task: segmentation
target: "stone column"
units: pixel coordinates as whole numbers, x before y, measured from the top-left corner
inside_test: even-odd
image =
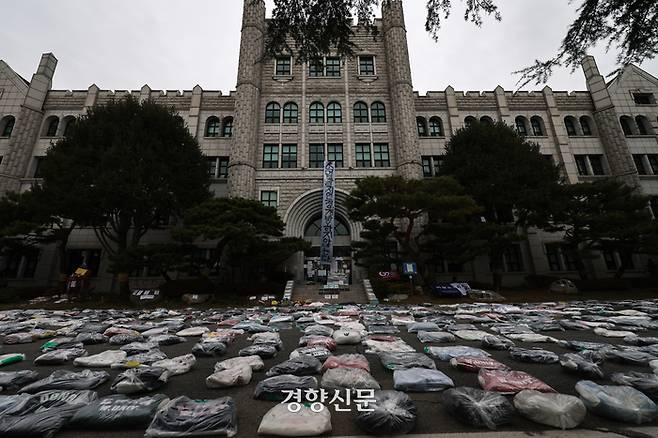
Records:
[[[260,114],[260,94],[262,71],[261,63],[264,52],[264,38],[266,30],[265,14],[266,10],[264,1],[244,0],[241,41],[235,104],[235,120],[234,133],[230,157],[228,185],[229,197],[255,198],[255,178],[257,162],[258,140],[258,132],[261,118],[265,116]]]
[[[387,69],[392,108],[391,114],[393,119],[393,136],[397,170],[399,174],[405,178],[418,179],[422,177],[422,166],[420,160],[420,150],[416,133],[415,110],[415,102],[412,81],[402,0],[385,0],[383,4],[382,12],[383,22],[383,34],[387,58]]]

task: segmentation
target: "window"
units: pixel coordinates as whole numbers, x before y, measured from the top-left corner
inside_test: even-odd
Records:
[[[324,144],[309,144],[309,168],[322,168],[324,164]]]
[[[327,160],[334,163],[336,168],[343,167],[343,144],[327,144]]]
[[[274,144],[265,144],[263,151],[263,168],[278,168],[278,156],[279,146]]]
[[[297,144],[282,144],[281,161],[281,168],[297,168]]]
[[[372,123],[386,123],[386,116],[385,107],[382,102],[374,102],[371,107],[371,119]]]
[[[390,163],[389,148],[388,144],[373,144],[374,167],[390,167]]]
[[[232,137],[233,131],[233,117],[225,117],[223,120],[222,132],[222,136],[227,137]]]
[[[570,248],[560,243],[547,243],[545,246],[550,271],[577,271],[577,260],[575,252]]]
[[[443,137],[444,135],[442,121],[439,117],[431,117],[429,121],[429,135],[433,137]]]
[[[654,95],[651,93],[633,93],[633,97],[634,101],[637,105],[655,105],[656,101]]]
[[[208,173],[211,179],[212,178],[216,178],[218,162],[217,163],[218,157],[209,157],[207,158],[208,166]]]
[[[266,108],[265,123],[268,124],[276,124],[280,123],[280,117],[281,109],[279,104],[275,102],[271,102],[267,104]]]
[[[563,271],[561,260],[559,249],[560,249],[558,244],[545,244],[546,253],[550,271]]]
[[[643,155],[633,154],[633,159],[637,170],[639,175],[647,175],[647,171],[645,168],[643,159]]]
[[[424,177],[429,177],[438,176],[443,158],[442,156],[422,156],[421,159],[423,174]]]
[[[353,109],[354,117],[354,123],[369,123],[368,106],[363,102],[356,102],[354,105],[354,111]]]
[[[206,124],[205,137],[218,137],[220,132],[220,121],[218,117],[212,116],[207,119]]]
[[[603,164],[603,156],[601,155],[589,155],[588,157],[589,159],[593,174],[594,175],[605,175],[606,173]]]
[[[567,116],[564,120],[565,126],[568,136],[578,136],[576,128],[575,119],[575,118],[571,116]]]
[[[59,118],[54,116],[48,118],[46,125],[45,137],[55,137],[57,134],[59,123]]]
[[[67,137],[72,133],[73,128],[76,121],[74,117],[72,116],[68,116],[63,119],[64,127],[63,131],[62,136]]]
[[[327,57],[325,60],[325,75],[328,77],[339,77],[341,74],[341,62],[339,57]]]
[[[647,118],[641,115],[636,117],[636,122],[638,129],[639,135],[645,135],[645,136],[653,134],[653,130]]]
[[[10,251],[7,255],[4,271],[0,271],[0,277],[4,277],[9,279],[26,278],[34,278],[35,273],[39,258],[40,252],[38,249],[32,248],[26,248],[28,249]]]
[[[615,255],[615,253],[611,251],[604,251],[603,254],[604,261],[606,266],[606,269],[612,271],[616,271],[618,267]]]
[[[375,76],[375,63],[374,56],[359,56],[359,75],[366,76]]]
[[[492,126],[494,123],[492,118],[488,116],[482,116],[480,119],[480,123],[487,126]]]
[[[371,156],[371,151],[370,144],[366,143],[357,143],[355,146],[356,168],[363,168],[372,167]]]
[[[517,116],[515,119],[515,125],[517,133],[521,136],[527,136],[528,132],[527,127],[526,118],[521,116]]]
[[[417,124],[417,132],[419,137],[426,137],[427,135],[427,125],[426,121],[424,117],[418,117],[416,118]]]
[[[654,218],[654,219],[658,219],[658,196],[652,196],[650,199],[649,206],[651,211]]]
[[[283,110],[283,124],[298,124],[298,105],[293,102],[289,102],[284,105]]]
[[[464,120],[464,126],[467,128],[471,126],[478,121],[477,120],[475,117],[471,116],[467,116]]]
[[[12,116],[5,116],[0,122],[0,129],[1,137],[10,137],[12,133],[15,123],[15,118]]]
[[[324,66],[323,59],[314,59],[309,62],[309,76],[312,77],[320,77],[324,75]]]
[[[276,57],[276,63],[275,76],[290,76],[292,72],[291,71],[291,57]]]
[[[586,156],[584,155],[576,155],[574,156],[578,174],[581,176],[585,176],[589,175],[589,172],[586,161]]]
[[[534,136],[544,136],[543,122],[541,118],[537,116],[534,116],[530,118],[532,130]]]
[[[648,154],[647,157],[650,166],[653,173],[657,175],[658,175],[658,155],[654,154]]]
[[[511,245],[503,254],[503,258],[505,266],[506,272],[520,272],[524,270],[524,266],[522,254],[521,250],[520,245]]]
[[[591,136],[593,135],[592,126],[590,118],[586,116],[582,116],[581,118],[580,116],[580,123],[583,135],[586,136]]]
[[[324,107],[322,103],[318,102],[315,102],[310,105],[309,116],[309,123],[316,124],[324,124]]]
[[[332,102],[327,105],[327,124],[335,124],[342,123],[342,109],[340,104],[336,102]]]
[[[628,116],[623,116],[621,117],[620,118],[620,122],[622,129],[623,132],[625,136],[630,136],[634,134],[633,127],[633,119]]]
[[[267,190],[269,191],[261,191],[261,194],[260,199],[262,204],[268,207],[277,208],[278,202],[278,195],[277,191],[271,191]]]

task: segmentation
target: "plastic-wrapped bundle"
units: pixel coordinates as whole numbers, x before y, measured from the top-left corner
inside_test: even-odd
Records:
[[[654,372],[654,373],[658,372],[658,360],[653,360],[649,362],[649,366],[651,367]]]
[[[16,437],[35,436],[49,438],[64,426],[78,410],[97,399],[96,392],[84,390],[86,391],[44,391],[37,394],[21,398],[8,409],[3,411],[0,423],[0,437]]]
[[[286,397],[286,393],[298,389],[304,390],[307,389],[318,389],[317,379],[315,377],[307,376],[280,375],[267,378],[258,383],[255,389],[254,396],[255,399],[274,401],[284,400]]]
[[[588,380],[577,382],[575,389],[580,396],[588,410],[596,414],[619,421],[640,424],[652,421],[658,416],[658,409],[655,403],[649,398],[641,392],[630,386],[608,386],[600,385]]]
[[[331,432],[332,428],[331,423],[331,415],[329,409],[324,408],[318,412],[314,412],[311,408],[301,404],[300,410],[296,412],[291,411],[288,404],[277,404],[264,415],[258,429],[258,434],[264,434],[278,436],[294,437],[309,436],[316,436]]]
[[[561,319],[563,320],[559,320],[559,324],[565,329],[570,330],[585,331],[590,329],[590,327],[582,322],[581,321],[569,320]]]
[[[301,356],[288,360],[273,366],[266,372],[266,376],[269,377],[286,374],[300,376],[305,376],[319,374],[323,365],[317,358],[307,355],[301,355]]]
[[[420,392],[432,392],[441,391],[454,386],[453,381],[446,375],[440,371],[434,369],[420,368],[410,368],[406,369],[399,369],[394,371],[394,388],[399,391]]]
[[[234,341],[237,336],[244,334],[244,330],[224,329],[217,329],[217,330],[206,333],[202,336],[202,342],[222,342],[228,345]]]
[[[356,423],[361,429],[370,434],[377,435],[393,435],[406,434],[412,431],[415,427],[417,416],[417,412],[416,407],[413,401],[407,394],[397,391],[385,390],[387,391],[375,391],[374,396],[374,401],[369,403],[367,407],[372,412],[359,412],[356,417]]]
[[[258,356],[245,356],[243,357],[237,357],[224,360],[215,364],[214,371],[217,372],[239,366],[246,365],[252,368],[253,371],[263,370],[264,366],[264,361]]]
[[[510,368],[506,365],[499,362],[492,358],[487,357],[458,356],[450,360],[450,365],[455,368],[470,372],[477,372],[481,369],[499,369],[506,370]]]
[[[234,400],[230,396],[211,400],[192,400],[185,396],[181,396],[170,401],[156,413],[145,434],[145,438],[168,437],[220,436],[231,437],[237,435],[237,412]]]
[[[74,349],[59,349],[50,351],[43,354],[38,357],[34,360],[34,365],[58,365],[63,364],[70,361],[75,358],[85,356],[89,353],[84,349],[72,348]]]
[[[171,376],[183,374],[189,372],[196,363],[196,357],[192,354],[188,354],[168,359],[166,359],[159,361],[153,363],[152,366],[165,368],[169,371]]]
[[[16,344],[29,343],[33,342],[32,334],[28,333],[23,332],[19,333],[15,333],[4,336],[3,343],[6,344]]]
[[[391,318],[391,323],[396,326],[409,325],[415,322],[415,320],[413,316],[407,315],[392,315]]]
[[[446,390],[443,394],[443,403],[446,407],[448,411],[460,421],[471,426],[480,427],[486,427],[490,429],[496,429],[497,427],[511,422],[515,411],[514,408],[507,398],[500,394],[469,387],[458,387],[458,388]]]
[[[145,366],[145,367],[134,368],[128,369],[119,374],[111,385],[111,391],[121,394],[132,394],[156,390],[165,385],[168,380],[169,375],[169,371],[160,367]]]
[[[438,360],[446,362],[450,361],[452,358],[461,356],[484,357],[490,357],[489,353],[483,350],[477,348],[465,346],[454,346],[450,347],[424,347],[424,352]]]
[[[10,353],[8,354],[0,354],[0,366],[8,365],[11,364],[23,361],[26,358],[24,354],[20,353]]]
[[[308,326],[304,330],[304,335],[314,335],[331,337],[333,334],[333,329],[329,327],[322,325],[316,324]]]
[[[279,324],[289,322],[293,322],[293,318],[292,315],[273,315],[270,319],[269,324]]]
[[[332,337],[320,336],[310,335],[312,336],[303,336],[304,344],[309,347],[323,347],[333,352],[337,346],[336,340],[335,342]]]
[[[395,370],[411,368],[419,368],[436,369],[436,365],[434,361],[426,355],[422,353],[398,353],[395,352],[391,353],[379,353],[379,357],[382,364],[387,370]]]
[[[596,351],[603,349],[610,346],[610,344],[604,343],[593,342],[581,341],[560,341],[559,344],[562,347],[577,351],[589,350]]]
[[[162,335],[149,336],[148,341],[160,346],[164,346],[175,345],[181,343],[186,342],[185,337],[175,335],[171,334],[160,334]]]
[[[200,327],[191,327],[181,330],[176,333],[177,336],[186,337],[193,337],[200,336],[210,331],[208,327],[202,326],[198,326]]]
[[[487,370],[481,369],[478,374],[478,380],[483,389],[487,391],[493,391],[505,394],[514,394],[524,390],[535,390],[541,392],[556,392],[555,390],[540,380],[524,372],[520,371],[494,370]]]
[[[240,350],[238,354],[241,356],[249,356],[256,355],[264,359],[269,359],[275,357],[277,354],[277,349],[275,346],[267,344],[256,344],[244,348]]]
[[[362,342],[366,349],[365,353],[372,354],[377,354],[383,352],[415,352],[415,349],[400,338],[396,337],[388,336],[385,338],[391,338],[386,340],[381,336],[369,336]]]
[[[624,338],[625,343],[637,346],[646,346],[651,345],[658,344],[658,337],[639,337],[636,335],[632,335],[634,336],[629,336]]]
[[[487,336],[491,334],[484,331],[478,330],[458,330],[453,332],[454,335],[459,338],[468,341],[481,341]]]
[[[658,359],[658,357],[646,352],[637,350],[610,350],[605,352],[606,359],[618,362],[630,364],[640,366],[646,366],[650,361]]]
[[[160,394],[134,399],[128,397],[124,395],[111,395],[95,401],[77,411],[66,427],[76,429],[145,429],[152,420],[158,408],[169,400],[167,396]]]
[[[425,331],[420,331],[417,333],[417,337],[421,343],[447,343],[454,342],[456,338],[454,335],[448,332],[434,331],[435,332]]]
[[[372,334],[396,334],[400,332],[398,328],[396,326],[390,325],[385,325],[375,324],[373,325],[369,325],[368,328],[368,332]]]
[[[274,327],[267,326],[256,322],[250,321],[243,321],[231,327],[234,329],[239,330],[243,330],[250,333],[267,332],[273,332],[278,330]]]
[[[509,351],[511,357],[520,362],[549,364],[558,362],[559,358],[557,354],[547,350],[539,349],[528,349],[517,347],[512,347]]]
[[[332,336],[334,340],[337,345],[344,345],[357,344],[361,342],[362,336],[360,332],[356,330],[346,329],[341,328],[334,331]]]
[[[592,378],[603,378],[604,376],[603,372],[597,363],[588,360],[579,354],[568,353],[563,355],[560,364],[564,369],[572,373]]]
[[[121,327],[113,326],[108,328],[102,333],[106,336],[106,337],[111,338],[111,337],[119,334],[134,335],[141,335],[138,331]]]
[[[226,353],[227,346],[224,342],[218,341],[204,341],[194,345],[192,349],[192,353],[196,356],[202,356],[206,357],[215,356],[220,356]]]
[[[136,342],[143,342],[145,338],[141,335],[122,334],[118,334],[113,336],[109,340],[110,345],[124,345]]]
[[[626,331],[610,330],[600,327],[594,328],[594,333],[600,336],[616,338],[623,338],[631,336],[636,336],[635,332]]]
[[[482,347],[485,348],[495,350],[507,350],[510,348],[515,346],[514,342],[506,338],[493,335],[489,335],[482,338],[481,343]]]
[[[60,348],[70,348],[68,345],[75,342],[72,337],[58,337],[60,338],[55,338],[48,341],[41,345],[40,349],[42,352],[46,352],[54,350]]]
[[[216,372],[206,378],[206,386],[209,388],[226,388],[236,386],[242,386],[250,383],[252,376],[252,368],[247,365],[241,365]]]
[[[654,400],[658,400],[658,375],[651,373],[644,373],[632,371],[616,373],[614,373],[610,378],[612,382],[621,385],[626,385],[634,387],[649,397]]]
[[[275,332],[263,332],[259,333],[255,333],[247,339],[255,345],[260,344],[264,344],[274,346],[277,350],[281,350],[283,346],[279,333]]]
[[[574,428],[581,424],[585,418],[587,413],[587,409],[581,400],[577,397],[569,395],[553,393],[543,393],[531,390],[525,390],[518,393],[513,400],[515,408],[524,416],[537,423],[551,426],[565,430]]]
[[[440,330],[438,324],[431,322],[416,322],[408,325],[407,328],[409,333],[430,332],[437,332]]]
[[[358,368],[370,373],[370,369],[368,360],[364,355],[358,354],[341,354],[343,355],[331,356],[326,360],[322,366],[322,370],[326,370],[334,368]]]
[[[78,334],[75,339],[75,342],[79,342],[85,345],[101,344],[109,341],[109,338],[100,333],[87,332],[83,332]]]
[[[109,380],[109,374],[105,371],[100,371],[84,370],[77,372],[62,370],[56,370],[47,377],[29,384],[21,389],[20,392],[31,393],[36,393],[41,391],[56,390],[83,390],[92,389],[97,387]]]
[[[37,380],[39,376],[37,372],[30,370],[22,370],[20,371],[0,372],[0,391],[13,390],[33,382]]]
[[[126,369],[139,367],[144,366],[148,366],[158,361],[162,360],[167,359],[166,354],[159,350],[155,349],[147,352],[137,354],[129,356],[123,361],[114,363],[111,365],[111,369],[119,369],[123,370]]]
[[[158,344],[151,342],[135,342],[131,343],[121,346],[119,350],[124,351],[129,355],[133,355],[147,352],[152,350],[158,348]]]
[[[521,342],[536,343],[540,343],[557,342],[556,338],[539,334],[533,333],[509,333],[505,335],[505,336],[512,340],[516,340]]]
[[[124,361],[128,354],[124,351],[118,350],[108,350],[97,354],[89,356],[76,358],[73,362],[75,366],[94,367],[110,367],[114,363]]]
[[[331,357],[331,352],[327,349],[323,347],[316,346],[314,347],[301,347],[294,350],[290,353],[289,358],[292,359],[298,357],[302,355],[310,355],[316,358],[323,363],[330,355]]]
[[[345,389],[381,389],[379,384],[368,372],[358,368],[332,368],[325,372],[321,380],[321,387],[327,389],[334,389],[338,390]]]

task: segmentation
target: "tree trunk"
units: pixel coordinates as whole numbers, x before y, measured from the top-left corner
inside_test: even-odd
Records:
[[[129,273],[118,273],[117,278],[119,286],[119,293],[122,298],[128,298],[130,295],[129,277]]]

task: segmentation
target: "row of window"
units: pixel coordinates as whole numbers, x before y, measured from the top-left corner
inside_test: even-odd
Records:
[[[570,248],[562,243],[548,243],[544,245],[550,271],[556,272],[571,271],[578,271],[578,266],[576,253]],[[612,271],[616,271],[622,263],[622,257],[618,252],[608,251],[603,251],[602,256],[607,270]],[[625,266],[629,269],[635,269],[633,258],[631,257],[625,260]]]
[[[294,102],[285,103],[282,108],[280,104],[276,102],[270,102],[266,105],[265,118],[265,124],[297,124],[299,121],[299,110],[298,105]],[[309,123],[314,124],[339,124],[343,122],[342,107],[340,103],[336,102],[331,102],[327,104],[326,109],[323,103],[319,102],[313,102],[309,107]],[[354,123],[386,123],[386,114],[385,105],[381,102],[373,102],[369,109],[366,103],[359,101],[354,104],[353,109],[353,113]]]
[[[636,116],[634,120],[631,116],[625,115],[620,117],[620,122],[623,132],[625,136],[652,136],[656,134],[649,120],[645,116],[641,115]]]
[[[222,120],[215,116],[211,116],[206,120],[205,133],[205,137],[232,137],[233,133],[233,117],[226,117]]]
[[[574,155],[574,158],[577,169],[578,174],[581,176],[601,176],[607,174],[606,169],[604,163],[603,155],[599,154],[590,154],[586,155]]]
[[[639,175],[658,175],[658,154],[633,154],[633,159]]]
[[[263,148],[263,155],[262,168],[298,168],[298,144],[265,144]],[[389,147],[388,143],[357,143],[355,146],[355,152],[356,166],[360,168],[381,167],[391,167]],[[333,162],[337,168],[345,167],[343,143],[310,143],[308,150],[308,168],[323,168],[325,160]]]
[[[308,77],[341,77],[341,57],[327,56],[313,60],[308,63]],[[358,74],[361,76],[374,76],[376,73],[375,57],[371,55],[363,55],[358,57]],[[293,59],[289,56],[277,56],[275,62],[275,76],[292,76]]]
[[[66,116],[61,122],[58,116],[49,116],[44,123],[41,132],[41,137],[50,137],[65,136],[69,135],[75,120],[75,116]],[[6,138],[11,137],[15,124],[16,120],[14,116],[9,115],[4,117],[0,120],[0,137]]]

